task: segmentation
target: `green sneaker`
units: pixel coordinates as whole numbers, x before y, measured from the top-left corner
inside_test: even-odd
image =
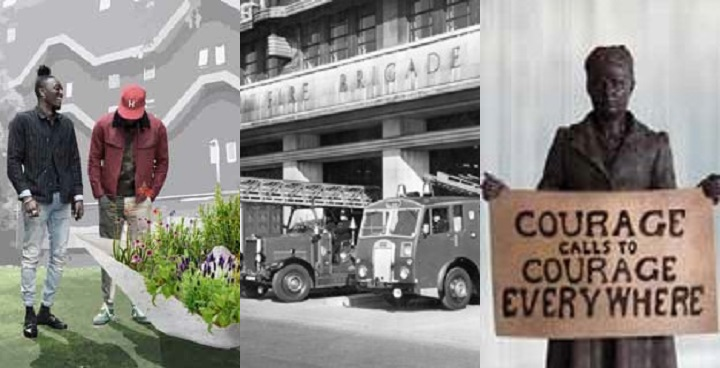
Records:
[[[116,318],[115,317],[113,306],[111,305],[104,304],[99,313],[94,317],[93,321],[93,325],[98,326],[105,325]]]
[[[131,314],[134,321],[141,324],[148,324],[150,323],[145,315],[137,306],[133,305]]]

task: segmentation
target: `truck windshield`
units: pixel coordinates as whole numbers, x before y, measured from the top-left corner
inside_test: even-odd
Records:
[[[366,211],[360,234],[362,237],[386,235],[414,236],[419,215],[419,211],[415,209],[391,209],[389,210]]]

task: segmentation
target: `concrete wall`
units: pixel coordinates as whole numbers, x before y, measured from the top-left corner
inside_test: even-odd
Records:
[[[719,73],[720,3],[715,1],[631,0],[484,0],[481,7],[482,42],[481,143],[481,170],[494,172],[515,188],[532,188],[537,184],[551,140],[557,127],[578,121],[590,110],[590,102],[585,93],[584,58],[594,46],[601,44],[626,44],[634,54],[637,85],[630,106],[638,118],[655,129],[666,130],[670,135],[679,187],[693,186],[710,171],[720,171],[720,139],[718,101],[720,97]],[[545,341],[538,340],[496,338],[494,334],[490,282],[490,256],[486,211],[483,215],[482,263],[483,337],[481,344],[482,367],[544,367]],[[680,367],[713,367],[720,361],[720,337],[681,337],[678,341]]]

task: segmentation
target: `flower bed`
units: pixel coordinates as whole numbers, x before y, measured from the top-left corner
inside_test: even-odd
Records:
[[[221,194],[220,189],[216,187],[215,199],[212,204],[200,207],[200,220],[186,219],[173,223],[163,218],[163,214],[155,210],[151,219],[141,219],[142,225],[148,229],[141,238],[132,243],[128,242],[123,245],[119,241],[113,242],[113,254],[115,259],[141,274],[154,305],[157,296],[162,295],[166,298],[174,297],[183,303],[189,312],[201,316],[207,324],[208,332],[213,326],[224,327],[240,322],[240,280],[239,276],[240,264],[238,260],[240,249],[239,228],[240,224],[239,195],[224,199]]]

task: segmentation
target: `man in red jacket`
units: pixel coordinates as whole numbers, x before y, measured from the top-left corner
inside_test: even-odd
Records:
[[[98,199],[100,212],[99,221],[100,237],[120,240],[124,223],[128,225],[127,238],[133,243],[147,226],[146,220],[150,218],[152,203],[161,190],[167,175],[169,162],[168,153],[167,131],[162,121],[145,111],[145,90],[137,85],[129,85],[123,89],[120,103],[116,112],[107,114],[98,120],[93,129],[89,156],[88,173],[94,197]],[[115,284],[103,268],[102,273],[102,288],[104,303],[99,314],[93,320],[94,325],[104,325],[114,319],[114,306]],[[136,322],[147,323],[144,313],[133,304],[132,317]]]

